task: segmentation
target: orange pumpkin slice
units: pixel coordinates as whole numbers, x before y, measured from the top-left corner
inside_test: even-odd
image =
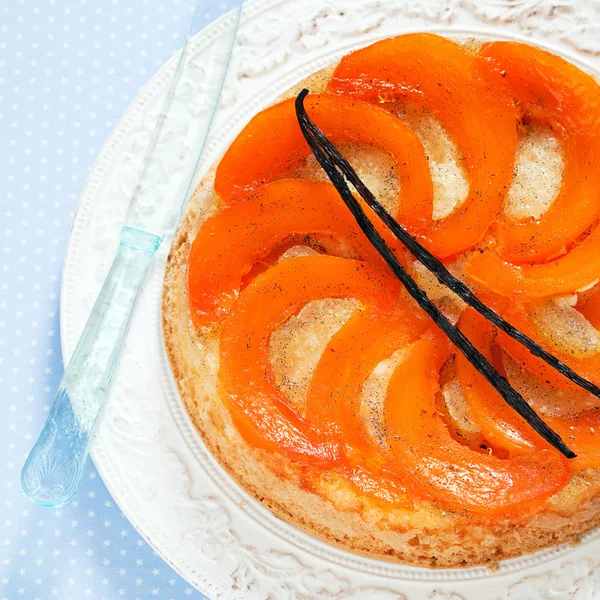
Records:
[[[222,397],[240,434],[253,446],[285,454],[294,459],[301,459],[312,463],[329,464],[340,458],[339,443],[325,439],[320,431],[295,410],[275,384],[269,359],[269,342],[272,332],[310,301],[326,298],[357,298],[370,310],[380,311],[385,314],[391,311],[400,292],[399,284],[384,272],[363,262],[328,256],[312,256],[292,260],[279,264],[260,275],[240,294],[223,326],[221,338],[221,364],[219,374]]]
[[[410,348],[408,357],[400,364],[391,379],[386,402],[385,413],[388,436],[395,459],[412,473],[426,490],[443,505],[454,510],[467,510],[482,514],[504,514],[521,511],[525,508],[533,507],[559,490],[569,481],[570,471],[566,460],[554,449],[543,449],[505,459],[472,450],[452,438],[436,407],[435,395],[439,390],[438,371],[449,355],[448,342],[438,334],[427,334]]]
[[[600,469],[600,409],[590,409],[578,414],[559,417],[545,416],[546,422],[560,435],[578,456],[570,462],[573,469]]]
[[[405,224],[422,227],[431,211],[433,191],[428,165],[421,143],[412,131],[400,120],[389,113],[371,104],[352,99],[341,98],[327,94],[308,95],[305,106],[310,117],[333,142],[346,141],[375,146],[389,153],[394,157],[401,185],[401,204],[412,207],[413,221]],[[235,139],[218,166],[215,177],[215,190],[227,204],[233,204],[259,187],[275,179],[312,153],[299,127],[292,97],[257,114]]]
[[[392,314],[385,318],[377,313],[360,312],[352,317],[332,338],[322,355],[309,386],[307,402],[307,416],[324,431],[331,431],[339,435],[353,451],[372,449],[374,444],[360,417],[360,404],[363,385],[378,364],[417,338],[429,324],[427,317],[406,299],[402,299]]]
[[[577,310],[583,314],[586,318],[596,329],[600,329],[600,293],[596,288],[591,295],[586,298],[580,299],[578,301]]]
[[[480,241],[500,211],[505,193],[511,179],[517,139],[514,105],[510,99],[493,93],[490,84],[473,76],[474,56],[457,43],[432,34],[412,34],[384,40],[345,56],[336,69],[329,83],[329,90],[339,95],[346,95],[375,102],[389,102],[403,99],[418,103],[437,118],[455,141],[462,153],[469,182],[469,194],[463,205],[448,217],[433,222],[431,210],[428,213],[427,228],[420,232],[420,241],[439,257],[447,257],[462,252]],[[422,208],[402,202],[398,218],[403,223],[414,223]]]
[[[412,476],[399,466],[391,464],[384,450],[368,432],[361,417],[361,400],[363,385],[378,364],[417,338],[429,325],[427,318],[406,299],[401,299],[392,314],[386,315],[371,311],[363,311],[356,314],[335,334],[323,353],[313,376],[308,390],[306,410],[307,417],[314,426],[335,436],[343,446],[349,463],[345,470],[345,477],[362,491],[381,500],[398,497],[399,492],[403,492],[402,503],[407,505],[413,496],[424,494],[417,487]]]
[[[455,360],[456,374],[472,417],[479,427],[482,435],[492,446],[499,446],[512,452],[529,451],[535,446],[548,447],[544,440],[532,430],[525,420],[506,404],[495,389],[462,353],[458,352]],[[460,329],[490,362],[492,360],[492,346],[496,332],[492,324],[469,306],[463,313],[459,322]]]
[[[370,478],[377,481],[380,490],[392,490],[400,485],[404,489],[413,489],[412,477],[396,465],[391,466],[384,452],[367,430],[361,416],[361,402],[363,385],[378,364],[417,338],[429,325],[426,315],[416,310],[407,299],[401,299],[394,312],[386,316],[376,312],[363,311],[356,314],[335,334],[324,351],[313,376],[308,390],[306,411],[307,417],[315,426],[336,436],[344,446],[347,457],[353,469],[370,473]]]
[[[472,409],[472,414],[485,438],[514,454],[530,451],[532,447],[544,448],[548,446],[515,412],[508,408],[499,395],[467,360],[457,355],[456,364],[458,377],[466,398]],[[578,456],[568,463],[572,469],[600,468],[600,411],[595,408],[576,413],[557,416],[545,415],[544,419],[565,441]],[[497,331],[499,344],[516,360],[523,364],[545,384],[551,383],[553,387],[560,387],[562,379],[573,387],[574,384],[529,352],[503,332]],[[472,309],[467,309],[461,318],[460,327],[484,354],[490,357],[493,338],[493,328],[487,321]],[[513,308],[510,315],[512,323],[532,338],[535,334],[535,329],[528,320],[523,310]],[[560,355],[560,359],[574,367],[564,355]],[[599,367],[600,360],[594,359]]]
[[[536,376],[540,382],[562,389],[581,389],[569,379],[532,354],[520,344],[503,332],[498,332],[498,341],[502,348],[515,360],[526,367],[528,371]],[[600,386],[600,355],[583,358],[575,357],[566,352],[562,352],[557,348],[552,348],[552,353],[579,374],[595,384]],[[504,317],[517,328],[543,346],[547,346],[547,342],[542,337],[528,315],[525,307],[521,304],[512,304],[506,309]]]
[[[493,247],[472,254],[467,261],[466,273],[470,278],[496,293],[505,297],[527,301],[559,295],[571,294],[596,283],[600,277],[600,226],[564,256],[550,262],[539,264],[517,265],[504,261]]]
[[[490,84],[506,91],[514,100],[522,113],[532,120],[548,125],[563,144],[565,165],[560,192],[547,211],[538,219],[517,220],[504,217],[498,221],[496,231],[497,251],[504,260],[517,264],[542,262],[565,253],[567,248],[600,217],[600,129],[600,87],[594,78],[563,59],[534,46],[512,42],[494,42],[483,45],[475,64],[482,76],[489,78]]]
[[[188,292],[192,319],[196,327],[212,327],[218,324],[229,312],[240,291],[243,276],[248,273],[256,262],[268,256],[272,250],[291,236],[298,238],[311,234],[326,234],[344,242],[357,257],[381,263],[381,259],[356,224],[334,187],[330,184],[300,180],[281,180],[264,186],[255,194],[244,201],[223,209],[205,222],[194,240],[188,259]]]

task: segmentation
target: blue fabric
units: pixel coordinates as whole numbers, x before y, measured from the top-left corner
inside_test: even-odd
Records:
[[[77,200],[93,162],[110,130],[139,90],[184,41],[195,4],[194,0],[0,0],[0,459],[0,598],[11,600],[60,599],[176,600],[204,598],[154,553],[124,517],[99,478],[92,462],[88,463],[83,487],[71,507],[51,511],[34,506],[24,495],[20,486],[20,467],[41,429],[63,370],[59,338],[59,296],[63,255]],[[204,17],[208,23],[231,7],[228,1],[211,0]]]

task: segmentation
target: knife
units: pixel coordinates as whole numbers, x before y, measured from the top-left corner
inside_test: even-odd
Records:
[[[44,428],[25,462],[21,476],[22,487],[27,495],[39,505],[47,507],[60,507],[71,501],[80,485],[95,424],[107,397],[135,307],[153,257],[164,237],[173,233],[179,221],[210,127],[220,96],[237,32],[243,0],[234,0],[235,8],[224,18],[224,33],[211,39],[210,57],[199,65],[191,60],[192,38],[200,29],[211,0],[198,0],[189,33],[179,58],[146,153],[137,185],[130,201],[122,231],[118,251],[60,383]],[[201,76],[206,91],[190,105],[189,86]]]

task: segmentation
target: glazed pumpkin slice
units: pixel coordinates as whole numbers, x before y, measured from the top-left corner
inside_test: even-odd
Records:
[[[485,453],[476,452],[452,438],[437,409],[435,396],[439,389],[439,370],[450,354],[448,344],[439,334],[426,334],[410,348],[408,357],[397,368],[390,382],[386,401],[385,414],[388,437],[395,460],[404,465],[439,503],[453,510],[467,510],[481,514],[498,514],[521,513],[524,509],[535,506],[564,487],[570,479],[570,471],[566,459],[553,449],[543,449],[504,459]]]
[[[493,446],[497,446],[512,452],[530,451],[534,447],[548,447],[544,440],[531,429],[522,417],[521,417],[505,403],[498,393],[462,353],[457,353],[455,360],[456,374],[472,417],[478,426],[483,437]],[[492,324],[470,307],[467,307],[460,318],[459,327],[466,337],[491,361],[492,357],[492,346],[495,340],[496,332]]]
[[[458,44],[433,34],[412,34],[384,40],[345,56],[336,69],[327,89],[341,96],[349,96],[373,102],[394,102],[400,100],[415,102],[433,114],[441,123],[460,149],[469,181],[469,194],[464,203],[448,217],[435,222],[429,212],[426,227],[420,233],[420,241],[437,256],[443,258],[465,251],[480,241],[501,210],[505,193],[511,180],[517,139],[515,107],[508,97],[495,94],[490,83],[473,76],[474,56]],[[409,203],[401,203],[397,219],[402,223],[413,223],[417,216]]]
[[[456,363],[457,374],[473,417],[485,438],[514,454],[537,448],[548,447],[546,443],[529,428],[522,418],[513,411],[508,410],[501,398],[464,358],[457,354]],[[580,410],[575,401],[570,402],[567,396],[563,415],[545,415],[544,419],[565,441],[578,457],[568,462],[572,469],[600,468],[600,439],[598,435],[600,424],[600,409]],[[531,354],[519,344],[502,332],[498,330],[497,339],[501,347],[539,379],[543,386],[566,387],[574,384]],[[477,313],[470,308],[462,315],[460,325],[462,330],[482,351],[491,356],[493,334],[491,325]],[[535,335],[535,331],[522,309],[511,309],[510,321],[531,336]],[[561,359],[568,363],[568,356],[562,354]],[[600,367],[600,360],[595,358],[596,368]],[[574,394],[580,393],[580,389],[574,388]]]
[[[315,94],[306,99],[306,109],[311,117],[333,142],[354,142],[377,147],[387,152],[394,158],[401,186],[401,204],[411,207],[412,220],[405,223],[408,227],[422,227],[432,212],[433,190],[431,178],[423,147],[413,132],[398,118],[372,104],[349,98],[341,98],[328,94]],[[261,111],[248,124],[236,138],[218,165],[215,177],[215,190],[227,204],[233,204],[263,185],[276,179],[312,153],[298,125],[293,98]]]
[[[499,219],[496,229],[497,251],[501,258],[511,263],[520,264],[543,262],[565,253],[577,238],[594,224],[600,215],[600,116],[600,87],[594,78],[563,59],[534,46],[513,42],[491,42],[483,45],[476,61],[476,68],[492,85],[505,90],[514,100],[522,114],[529,120],[549,126],[563,146],[565,167],[560,191],[546,212],[537,219],[533,218],[518,220],[505,216]]]
[[[587,320],[598,330],[600,330],[600,293],[597,289],[593,289],[586,297],[580,298],[578,300],[577,308],[580,313],[584,315]]]
[[[358,498],[360,494],[368,497],[367,511],[375,507],[379,507],[385,510],[401,508],[413,508],[415,498],[430,499],[423,497],[422,491],[417,489],[417,483],[406,473],[399,474],[381,470],[377,472],[359,465],[344,465],[327,471],[320,469],[308,467],[303,470],[301,480],[301,488],[308,490],[330,497],[332,487],[335,486],[336,493],[334,503],[338,500],[340,489],[344,491],[348,490],[351,494],[341,494],[343,499],[353,498],[355,510],[364,505],[363,500]]]
[[[547,423],[565,440],[577,455],[572,464],[572,469],[600,469],[600,442],[599,438],[600,426],[600,409],[590,409],[581,413],[559,417],[546,417]]]
[[[312,377],[307,395],[306,414],[308,420],[320,430],[335,436],[343,447],[349,464],[345,467],[345,478],[364,492],[382,499],[397,495],[400,488],[407,496],[404,502],[416,494],[423,495],[415,486],[413,477],[399,466],[390,464],[384,450],[368,432],[361,417],[361,402],[364,384],[379,363],[418,338],[430,324],[426,316],[406,298],[401,298],[391,315],[383,315],[377,311],[359,311],[334,335],[324,351]]]
[[[521,392],[531,405],[544,415],[544,420],[563,438],[578,456],[569,463],[572,469],[600,468],[600,439],[598,433],[600,429],[600,410],[596,398],[582,395],[580,390],[558,390],[556,386],[551,386],[545,382],[541,381],[526,369],[517,372],[514,368],[518,364],[513,362],[513,367],[507,370],[507,376],[513,387],[520,388]]]
[[[242,291],[224,323],[221,336],[219,381],[221,394],[236,427],[245,440],[255,447],[284,454],[295,460],[303,460],[310,463],[331,464],[342,457],[338,442],[330,440],[294,409],[291,404],[276,386],[269,359],[269,342],[272,332],[309,302],[325,298],[355,298],[362,302],[366,309],[380,311],[385,314],[391,311],[400,292],[399,284],[382,270],[362,262],[335,257],[321,255],[299,258],[284,262],[264,272]]]
[[[406,298],[402,298],[393,313],[384,319],[379,313],[358,312],[332,338],[323,353],[310,383],[307,399],[307,417],[322,430],[332,432],[340,436],[353,452],[373,450],[373,442],[360,417],[360,404],[363,385],[378,364],[416,339],[430,324],[426,315]]]
[[[475,281],[501,296],[527,301],[559,295],[571,294],[597,283],[600,277],[600,228],[596,227],[584,240],[573,246],[566,255],[546,263],[517,265],[503,260],[495,248],[487,248],[474,253],[468,258],[466,270],[468,276]]]
[[[556,389],[577,392],[580,388],[569,379],[532,354],[520,344],[502,332],[498,332],[497,339],[498,345],[515,361],[524,367],[533,376],[541,383],[548,385]],[[528,326],[530,330],[534,329]],[[587,373],[586,378],[590,376]]]
[[[281,180],[265,186],[244,201],[223,209],[207,220],[200,229],[192,245],[188,260],[188,290],[192,320],[196,327],[214,327],[227,315],[239,293],[243,278],[251,269],[255,263],[268,256],[273,250],[292,236],[298,238],[312,234],[330,235],[343,244],[358,257],[381,264],[381,259],[357,226],[334,188],[331,184],[300,180]]]
[[[562,389],[580,390],[573,382],[522,347],[520,344],[502,332],[498,332],[498,341],[502,348],[515,360],[526,368],[543,383]],[[600,384],[600,354],[584,358],[578,358],[571,353],[554,347],[552,351],[559,359],[579,374],[596,384]],[[548,343],[534,324],[524,305],[515,303],[505,309],[505,318],[521,331],[542,345],[548,347]]]

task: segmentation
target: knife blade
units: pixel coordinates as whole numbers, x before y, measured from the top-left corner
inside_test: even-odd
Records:
[[[152,260],[164,237],[173,232],[180,218],[217,107],[239,25],[243,0],[235,0],[233,9],[223,19],[220,35],[212,37],[208,48],[203,48],[202,62],[194,60],[194,36],[200,31],[210,0],[198,0],[186,41],[178,59],[143,161],[136,187],[129,203],[117,253],[57,390],[48,418],[22,469],[21,480],[25,493],[40,506],[59,507],[68,503],[76,493],[81,481],[95,424],[107,397],[135,307]],[[194,94],[198,81],[202,81],[201,94]]]

